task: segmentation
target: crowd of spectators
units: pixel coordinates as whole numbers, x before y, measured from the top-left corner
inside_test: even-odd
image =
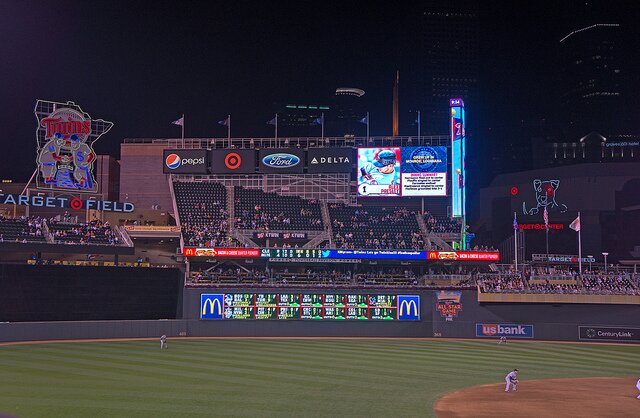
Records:
[[[69,244],[115,245],[120,245],[120,240],[117,235],[111,227],[108,221],[104,222],[96,219],[86,223],[66,223],[63,221],[57,221],[52,219],[48,223],[50,233],[53,239],[56,243]]]
[[[44,219],[40,217],[30,217],[22,216],[18,218],[11,218],[0,216],[0,242],[17,242],[21,243],[34,242],[42,242],[46,240],[43,233],[43,227]]]
[[[423,249],[425,245],[415,217],[415,213],[403,208],[372,208],[352,207],[333,204],[329,207],[332,220],[332,226],[336,248],[347,249],[359,248],[374,249]]]
[[[629,279],[623,275],[615,273],[608,274],[600,273],[594,274],[586,274],[582,276],[583,287],[591,293],[607,294],[630,295],[638,295],[638,288]]]
[[[640,295],[638,288],[629,275],[611,272],[607,274],[601,272],[579,275],[569,269],[558,268],[546,274],[543,270],[539,269],[533,272],[535,277],[528,272],[523,276],[519,273],[509,272],[478,276],[477,283],[482,291],[488,293],[525,293],[548,294],[588,294],[611,295]]]
[[[452,219],[448,217],[437,217],[428,212],[424,213],[424,219],[428,232],[433,233],[442,233],[446,234],[453,233],[460,233],[461,231],[462,225],[460,221],[456,219]]]

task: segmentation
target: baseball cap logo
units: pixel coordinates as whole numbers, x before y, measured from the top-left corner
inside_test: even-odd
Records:
[[[165,160],[165,163],[168,168],[174,170],[172,169],[177,169],[181,164],[181,160],[180,158],[177,154],[173,153],[167,156]]]

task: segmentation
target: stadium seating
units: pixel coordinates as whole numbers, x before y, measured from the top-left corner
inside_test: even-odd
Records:
[[[273,193],[268,193],[255,189],[246,189],[236,186],[234,190],[235,202],[236,227],[240,229],[263,230],[324,230],[320,206],[317,202],[303,199],[296,196],[284,196]]]
[[[227,196],[225,187],[220,184],[207,182],[203,183],[187,182],[173,182],[174,192],[185,245],[198,246],[229,246],[233,243],[228,238],[228,226]]]
[[[20,242],[24,243],[29,242],[45,242],[43,227],[44,219],[37,217],[23,217],[14,219],[10,218],[0,217],[0,242]]]
[[[399,249],[424,249],[424,241],[420,233],[420,229],[414,212],[411,212],[404,208],[395,208],[389,209],[378,207],[361,207],[332,204],[329,208],[336,248]]]
[[[120,245],[119,239],[110,226],[108,222],[103,222],[96,220],[86,223],[68,223],[51,220],[48,223],[49,231],[55,243],[70,244],[86,244],[109,245]]]
[[[439,233],[444,233],[448,234],[453,233],[461,233],[461,221],[447,217],[438,217],[434,216],[427,212],[424,216],[425,224],[429,232],[438,234]]]

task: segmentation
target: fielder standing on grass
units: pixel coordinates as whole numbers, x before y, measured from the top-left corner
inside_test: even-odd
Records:
[[[167,336],[163,334],[160,338],[161,348],[161,349],[165,348],[168,349],[167,340]]]
[[[636,388],[640,391],[640,378],[639,378],[636,384]],[[638,395],[637,398],[638,399],[640,400],[640,395]]]
[[[514,393],[516,390],[517,392],[518,377],[517,379],[518,369],[514,369],[514,370],[507,374],[505,378],[506,382],[506,385],[505,392],[509,392],[510,385],[511,387],[512,385]]]

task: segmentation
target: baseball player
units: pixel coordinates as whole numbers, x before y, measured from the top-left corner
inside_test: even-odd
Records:
[[[518,377],[517,379],[518,369],[514,369],[514,370],[507,374],[505,378],[506,382],[506,385],[505,392],[509,392],[509,389],[511,385],[513,387],[513,391],[517,391]]]
[[[507,343],[507,339],[506,336],[501,336],[503,337],[500,337],[498,344],[504,344],[502,343],[506,344]]]
[[[161,349],[165,348],[168,349],[167,340],[167,339],[166,335],[163,335],[160,337]]]
[[[636,388],[640,391],[640,378],[639,378],[636,384]],[[640,400],[640,395],[638,395],[637,398],[638,399]]]
[[[372,162],[367,162],[364,166],[360,168],[360,184],[385,185],[399,184],[399,173],[396,172],[395,167],[397,159],[396,153],[394,151],[387,149],[383,149],[376,153]]]

